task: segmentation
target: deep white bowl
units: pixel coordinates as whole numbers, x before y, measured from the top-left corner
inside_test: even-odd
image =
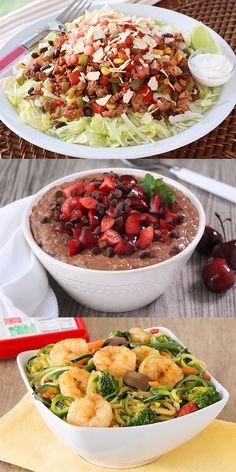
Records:
[[[201,204],[197,198],[186,187],[171,179],[164,177],[165,182],[181,190],[190,200],[195,206],[199,213],[199,227],[196,235],[192,242],[179,254],[163,262],[142,268],[129,270],[109,271],[89,269],[71,265],[54,258],[42,250],[35,241],[31,232],[29,218],[33,207],[49,189],[65,182],[69,182],[78,178],[82,178],[91,174],[103,172],[109,169],[102,169],[85,171],[70,175],[57,180],[43,188],[35,197],[26,210],[23,219],[23,229],[26,240],[35,254],[43,265],[62,287],[68,293],[77,301],[88,307],[99,311],[118,312],[123,312],[140,308],[155,300],[158,297],[170,286],[178,271],[182,269],[189,259],[197,245],[203,233],[205,226],[205,214]],[[132,169],[132,175],[140,177],[144,177],[146,171]],[[119,174],[127,174],[127,169],[123,168],[114,168],[113,171]],[[158,174],[151,172],[155,178],[163,177]]]
[[[61,441],[79,454],[84,459],[94,464],[105,467],[116,468],[128,468],[141,466],[152,462],[162,455],[189,440],[202,431],[221,411],[227,402],[229,397],[227,390],[215,379],[211,376],[211,381],[216,387],[221,396],[221,400],[203,409],[188,415],[163,422],[144,426],[120,428],[102,428],[80,427],[68,424],[56,416],[44,405],[33,397],[33,390],[30,386],[25,371],[25,366],[28,359],[34,355],[38,351],[27,351],[18,355],[17,360],[18,366],[22,377],[28,391],[32,395],[32,399],[38,411],[47,425],[51,430]],[[158,328],[177,341],[180,342],[171,331],[162,327]]]
[[[204,136],[218,126],[229,114],[233,108],[236,100],[235,74],[228,83],[223,86],[220,96],[214,106],[204,114],[204,120],[199,122],[179,133],[171,137],[159,140],[155,145],[149,144],[113,148],[93,147],[75,144],[69,142],[65,142],[57,138],[42,133],[28,125],[20,122],[18,118],[18,113],[16,109],[8,100],[0,86],[0,118],[10,129],[24,139],[35,145],[54,152],[76,157],[81,157],[91,159],[110,159],[111,157],[115,159],[127,159],[140,158],[160,154],[174,150],[197,140]],[[171,25],[176,29],[181,31],[186,35],[190,35],[192,30],[200,23],[196,20],[173,10],[146,5],[138,3],[134,4],[120,3],[116,5],[112,5],[112,8],[121,12],[139,16],[152,17],[159,22]],[[14,35],[1,49],[0,54],[3,56],[21,44],[35,32],[44,28],[55,19],[56,14],[47,16],[47,11],[40,19]],[[224,53],[233,54],[233,52],[229,45],[213,30],[205,26],[211,35],[217,45]],[[100,8],[105,2],[96,1],[96,8]],[[3,75],[10,75],[8,72]]]

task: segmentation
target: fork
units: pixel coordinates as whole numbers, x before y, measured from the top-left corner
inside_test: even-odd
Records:
[[[5,71],[9,67],[13,65],[13,63],[28,52],[29,52],[31,48],[51,31],[59,30],[62,31],[66,29],[66,23],[83,14],[85,10],[89,9],[92,4],[91,0],[74,0],[68,7],[64,9],[62,13],[51,23],[47,25],[47,28],[39,31],[35,33],[26,40],[20,45],[16,47],[0,59],[0,72]]]

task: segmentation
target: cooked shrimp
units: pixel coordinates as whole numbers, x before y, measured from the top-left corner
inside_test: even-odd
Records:
[[[146,346],[142,345],[135,348],[133,350],[136,354],[137,358],[137,362],[139,362],[139,363],[145,359],[148,356],[152,354],[153,355],[159,356],[159,351],[155,349],[148,346]]]
[[[158,357],[150,355],[140,364],[139,371],[140,372],[146,375],[153,381],[157,381],[159,385],[164,385],[173,386],[182,379],[183,375],[182,370],[170,359],[166,357]]]
[[[59,385],[62,395],[68,396],[76,399],[81,398],[86,391],[86,389],[90,373],[78,367],[72,367],[71,369],[65,372],[59,376]]]
[[[80,338],[70,338],[61,341],[55,344],[51,350],[49,356],[49,363],[52,365],[69,365],[70,361],[80,356],[88,353],[88,346],[85,340]]]
[[[110,373],[117,377],[123,377],[126,372],[130,370],[133,371],[136,367],[136,354],[131,350],[124,346],[115,346],[109,345],[99,350],[94,354],[93,359],[96,366],[97,370],[103,371],[109,369]]]
[[[87,397],[77,399],[70,405],[69,410],[67,415],[67,419],[68,423],[79,426],[98,427],[108,427],[111,425],[113,418],[112,408],[109,402],[102,397],[101,395],[97,394],[92,394]]]
[[[133,328],[129,330],[129,334],[130,332],[132,342],[136,343],[147,344],[150,342],[151,333],[149,333],[140,328]]]

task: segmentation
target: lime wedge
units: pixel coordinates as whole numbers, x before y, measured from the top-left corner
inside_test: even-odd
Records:
[[[204,48],[209,48],[209,50],[213,53],[218,53],[219,51],[218,47],[217,46],[212,37],[208,31],[203,25],[199,24],[192,30],[191,37],[191,43],[194,50],[196,50]]]

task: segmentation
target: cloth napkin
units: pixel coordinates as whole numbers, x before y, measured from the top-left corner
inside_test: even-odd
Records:
[[[29,203],[32,197],[28,197],[10,204],[0,209],[0,219],[1,223],[0,240],[0,317],[25,316],[58,316],[58,307],[56,298],[53,291],[49,286],[46,272],[29,247],[24,237],[21,226],[22,215],[26,207]]]
[[[115,470],[92,465],[84,460],[77,454],[61,443],[48,428],[36,410],[28,392],[15,407],[0,420],[0,460],[37,472],[65,471],[70,472],[113,472]],[[161,457],[154,463],[135,469],[122,469],[124,470],[146,472],[235,472],[235,464],[236,424],[222,421],[214,420],[205,430],[190,441]]]
[[[4,16],[0,21],[0,47],[14,34],[28,25],[42,18],[42,16],[46,14],[49,15],[64,9],[72,0],[35,0],[35,1]],[[132,3],[134,0],[93,0],[94,4],[98,3],[99,4],[103,3],[108,5],[122,3]],[[140,5],[141,4],[153,5],[159,1],[157,0],[139,0]]]

